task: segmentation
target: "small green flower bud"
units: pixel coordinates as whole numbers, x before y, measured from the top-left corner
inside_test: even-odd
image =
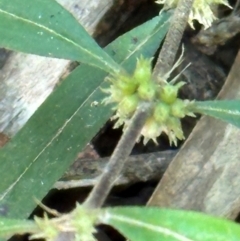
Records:
[[[159,102],[154,109],[154,113],[153,115],[156,121],[160,124],[164,124],[166,122],[170,115],[170,106],[167,104],[163,102]]]
[[[169,84],[165,85],[165,86],[161,88],[160,93],[160,100],[161,100],[168,104],[172,104],[176,99],[177,98],[178,90],[175,86]]]
[[[180,119],[175,117],[170,117],[168,120],[167,125],[168,129],[170,129],[177,138],[181,140],[185,139],[182,128]]]
[[[122,91],[124,95],[130,95],[134,93],[136,91],[137,87],[137,81],[134,80],[134,78],[131,78],[127,76],[122,76],[116,81],[115,85],[117,89],[118,88]]]
[[[182,129],[181,123],[179,119],[175,117],[170,117],[167,121],[167,122],[164,129],[163,127],[163,130],[167,135],[169,139],[170,145],[175,144],[173,145],[177,146],[177,139],[183,140],[184,139],[185,139]]]
[[[153,117],[150,117],[146,122],[141,132],[142,136],[143,134],[144,140],[143,142],[145,146],[150,139],[152,139],[157,145],[157,141],[156,138],[161,134],[162,130],[158,123],[157,123]]]
[[[150,82],[145,82],[140,84],[140,86],[139,86],[137,91],[140,98],[147,101],[150,101],[154,99],[156,92],[156,84],[152,81],[148,81]]]
[[[81,205],[77,204],[77,206],[72,212],[68,222],[67,223],[71,230],[75,230],[75,239],[73,240],[80,241],[95,241],[95,239],[93,235],[96,231],[95,227],[95,223],[97,222],[99,214],[99,210],[89,210]]]
[[[159,89],[159,93],[160,99],[168,104],[170,104],[174,103],[177,98],[178,92],[181,87],[185,84],[184,82],[180,82],[175,85],[169,84],[168,83],[163,86]]]
[[[181,118],[185,117],[186,113],[184,112],[186,112],[185,107],[186,107],[184,101],[180,99],[176,99],[176,100],[171,106],[171,114],[175,117]]]
[[[124,117],[128,117],[132,115],[136,109],[138,104],[139,100],[138,96],[135,93],[134,95],[126,96],[123,99],[119,104],[117,110],[119,114],[119,117],[124,118]]]
[[[141,56],[137,61],[136,67],[134,72],[133,77],[137,82],[141,84],[142,83],[147,82],[151,79],[152,71],[151,60],[153,59],[145,59]]]

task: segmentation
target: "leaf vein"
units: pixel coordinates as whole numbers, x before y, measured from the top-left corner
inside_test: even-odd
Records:
[[[214,111],[221,113],[222,113],[226,114],[224,113],[231,114],[236,116],[240,116],[240,112],[236,110],[223,109],[211,107],[207,106],[207,107],[202,106],[198,108],[201,110]]]
[[[116,220],[121,222],[136,226],[140,227],[141,228],[145,228],[152,231],[163,234],[169,236],[170,236],[180,241],[193,241],[193,240],[186,237],[181,234],[180,234],[165,227],[161,227],[154,225],[146,223],[145,223],[141,221],[126,217],[127,216],[115,215],[111,214],[113,213],[108,213],[108,219]]]
[[[113,72],[117,72],[116,71],[113,66],[109,65],[107,61],[103,61],[103,59],[97,55],[94,55],[93,53],[82,47],[78,44],[72,40],[63,36],[52,29],[49,28],[41,24],[37,23],[25,18],[20,17],[12,13],[5,11],[2,9],[0,9],[0,12],[4,14],[8,15],[16,19],[18,19],[24,22],[26,22],[30,24],[34,25],[45,30],[50,33],[70,43],[81,50],[82,51],[91,56],[92,56],[97,59],[105,65],[109,67],[109,68],[113,70]]]

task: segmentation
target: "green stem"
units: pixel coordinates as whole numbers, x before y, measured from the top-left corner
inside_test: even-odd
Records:
[[[114,183],[120,174],[123,168],[124,164],[131,152],[135,144],[137,138],[138,138],[142,128],[144,126],[145,122],[149,115],[151,108],[151,103],[141,103],[137,109],[128,126],[124,132],[108,163],[102,174],[98,183],[94,187],[92,191],[86,200],[83,205],[89,208],[98,208],[102,206]]]

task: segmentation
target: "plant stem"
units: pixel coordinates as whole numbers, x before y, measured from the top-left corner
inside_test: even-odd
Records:
[[[137,139],[146,120],[150,113],[152,106],[150,103],[141,103],[138,107],[129,125],[125,131],[122,137],[114,151],[107,166],[106,167],[103,172],[98,183],[94,187],[86,200],[83,205],[88,208],[97,208],[101,207],[114,184],[114,182],[121,172],[123,168],[125,162],[135,144],[136,140]],[[158,60],[153,73],[157,80],[157,75],[163,75],[170,71],[174,63],[178,48],[182,38],[183,33],[186,27],[191,8],[194,0],[180,0],[174,14],[169,30],[158,58]]]
[[[154,69],[154,73],[153,73],[156,79],[156,81],[158,76],[163,76],[168,72],[170,71],[174,63],[176,56],[185,28],[186,28],[188,19],[194,0],[179,0],[176,10],[174,12],[173,18],[172,18],[169,30],[167,34],[160,53],[158,57],[158,59]]]
[[[149,115],[151,108],[151,104],[146,102],[140,104],[121,138],[110,159],[108,164],[104,170],[102,174],[98,183],[94,187],[90,194],[86,200],[83,205],[88,208],[98,208],[102,206],[113,185],[115,180],[117,179],[121,172],[123,168],[124,164],[135,144],[137,138],[138,138],[142,128],[146,120]]]

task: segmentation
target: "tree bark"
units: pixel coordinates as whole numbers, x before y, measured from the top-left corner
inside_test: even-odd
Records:
[[[240,208],[240,177],[239,173],[240,167],[240,154],[239,150],[240,142],[240,130],[232,125],[210,117],[205,116],[200,120],[183,146],[169,166],[158,186],[149,201],[148,205],[201,211],[206,213],[231,219],[235,219],[239,212]],[[239,52],[225,84],[218,96],[219,99],[240,99],[240,86],[239,82],[240,70],[240,52]]]

